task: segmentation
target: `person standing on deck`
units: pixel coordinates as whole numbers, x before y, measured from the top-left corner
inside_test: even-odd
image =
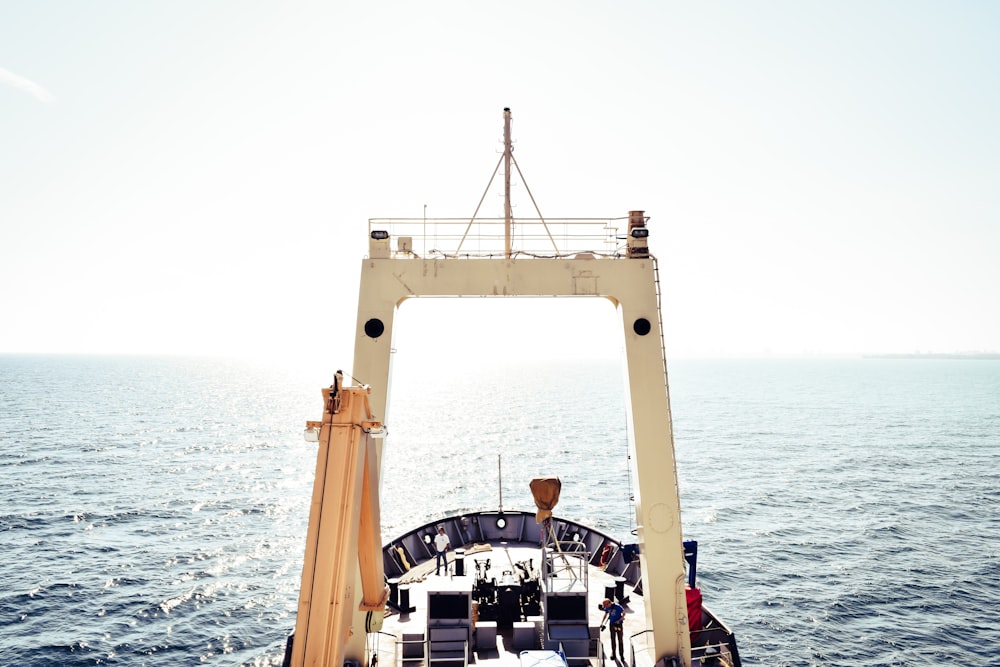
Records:
[[[604,629],[605,621],[609,623],[612,652],[612,659],[619,659],[624,660],[623,633],[624,609],[621,605],[614,603],[609,599],[604,599],[600,608],[606,613],[601,623],[601,629]],[[617,643],[617,654],[616,651],[616,641]]]
[[[443,527],[439,527],[437,536],[434,541],[436,552],[435,556],[436,560],[436,569],[435,574],[438,575],[443,564],[445,571],[447,575],[447,563],[446,554],[451,545]]]

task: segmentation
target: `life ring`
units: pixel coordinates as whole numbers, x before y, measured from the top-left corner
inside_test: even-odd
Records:
[[[606,567],[610,559],[612,545],[607,544],[603,547],[599,562],[599,566],[603,569]]]

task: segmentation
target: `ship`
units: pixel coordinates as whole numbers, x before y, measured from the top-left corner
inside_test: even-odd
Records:
[[[295,625],[285,649],[284,666],[423,667],[505,666],[550,667],[615,664],[624,667],[741,666],[735,635],[704,603],[697,576],[697,542],[683,538],[670,407],[658,264],[648,245],[649,217],[640,209],[610,218],[553,218],[514,218],[510,201],[512,168],[524,179],[513,153],[510,108],[503,108],[503,150],[486,190],[503,173],[504,218],[479,217],[483,198],[470,218],[368,220],[368,253],[362,263],[352,372],[337,371],[332,385],[321,390],[322,418],[306,423],[306,439],[317,443],[317,461]],[[630,464],[636,483],[634,491],[635,531],[618,537],[558,514],[562,479],[541,472],[523,492],[534,504],[534,511],[491,508],[436,518],[384,541],[379,500],[383,446],[387,446],[394,316],[411,299],[435,297],[603,298],[615,304],[622,328]]]

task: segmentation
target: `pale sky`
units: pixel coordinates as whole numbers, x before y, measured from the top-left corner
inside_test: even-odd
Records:
[[[371,217],[471,216],[497,161],[504,106],[513,108],[516,157],[543,214],[550,216],[620,216],[639,208],[651,216],[650,248],[660,261],[668,355],[678,357],[1000,350],[1000,44],[1000,4],[992,2],[376,2],[0,2],[0,353],[31,352],[305,355],[330,364],[352,357],[358,273]],[[550,355],[618,344],[613,312],[603,303],[542,305],[476,303],[445,350],[468,353],[483,343],[530,351],[536,340]],[[452,317],[437,303],[411,314],[407,330],[427,332]],[[492,197],[483,213],[501,215],[499,198]],[[591,310],[611,315],[606,323],[591,325]],[[518,214],[533,215],[522,189]],[[570,338],[551,331],[569,320]]]

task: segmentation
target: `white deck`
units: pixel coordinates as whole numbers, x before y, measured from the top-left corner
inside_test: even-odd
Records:
[[[413,667],[426,664],[421,658],[403,660],[403,646],[395,643],[407,639],[427,639],[427,597],[431,591],[472,591],[476,574],[475,560],[488,558],[492,561],[491,573],[497,577],[502,570],[516,570],[513,564],[531,559],[540,564],[541,550],[527,545],[498,541],[472,547],[466,555],[464,576],[454,576],[454,552],[449,553],[449,575],[435,575],[433,559],[413,567],[398,583],[408,586],[410,606],[416,608],[408,614],[389,612],[385,618],[379,645],[379,660],[380,664],[403,664]],[[511,629],[497,631],[492,638],[494,623],[473,621],[472,651],[467,664],[516,666],[521,664],[520,651],[555,647],[554,643],[544,648],[540,643],[541,617],[534,617]],[[598,630],[604,615],[597,607],[605,597],[606,587],[615,587],[615,577],[595,566],[587,566],[586,581],[575,579],[567,571],[552,579],[552,591],[587,590],[587,611],[590,637],[600,637],[601,647],[599,654],[578,656],[568,647],[565,653],[571,664],[582,665],[588,657],[590,664],[601,664],[601,656],[610,656],[611,650],[609,632]],[[645,626],[645,611],[642,597],[634,594],[632,587],[626,584],[624,588],[630,603],[626,604],[626,653],[629,637],[643,631]],[[459,666],[465,664],[457,654],[454,660],[433,660],[434,665]],[[417,652],[424,656],[424,647],[412,645],[405,653]],[[641,635],[636,640],[636,649],[644,646]],[[526,623],[538,626],[529,631]],[[551,634],[558,636],[558,628]]]

